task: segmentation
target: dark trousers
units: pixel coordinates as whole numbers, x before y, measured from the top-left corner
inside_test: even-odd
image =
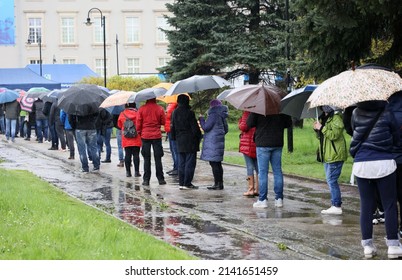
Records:
[[[66,149],[66,137],[64,127],[56,122],[55,124],[55,128],[58,139],[60,141],[61,147],[63,150]]]
[[[75,134],[74,130],[70,129],[66,129],[68,130],[65,130],[66,134],[67,142],[68,147],[70,151],[70,157],[74,157],[75,153],[75,148],[74,144],[75,140]]]
[[[179,158],[178,163],[178,169],[179,185],[182,186],[191,186],[195,171],[196,163],[196,152],[192,153],[178,153]]]
[[[135,173],[139,173],[140,158],[139,153],[140,155],[140,147],[136,146],[130,146],[124,148],[125,152],[125,163],[126,171],[131,173],[131,160],[132,160],[134,165],[134,169]]]
[[[53,124],[49,124],[49,129],[51,136],[52,147],[54,148],[58,148],[58,137],[56,129],[54,122]]]
[[[385,228],[388,241],[389,240],[394,240],[398,239],[397,231],[398,229],[397,204],[396,177],[396,172],[382,178],[376,179],[368,179],[356,177],[360,195],[361,206],[360,207],[360,224],[362,236],[362,240],[371,239],[373,238],[372,211],[376,205],[376,189],[378,189],[385,214]]]
[[[399,228],[402,229],[402,164],[398,164],[397,167],[396,175],[397,185],[397,195],[399,207],[399,217],[400,221]]]
[[[222,162],[214,162],[210,161],[209,163],[212,168],[212,172],[214,177],[214,180],[215,184],[224,182],[223,181],[223,173]]]
[[[141,153],[144,159],[144,172],[143,179],[149,181],[151,177],[151,148],[152,146],[153,150],[155,165],[156,176],[159,181],[164,180],[163,168],[162,163],[162,158],[164,154],[162,144],[162,139],[160,138],[158,139],[142,139],[142,146]]]

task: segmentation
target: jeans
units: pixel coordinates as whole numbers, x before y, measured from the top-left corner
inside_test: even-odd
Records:
[[[375,193],[377,188],[379,191],[385,214],[385,224],[386,236],[388,240],[398,240],[397,230],[398,231],[397,199],[396,182],[396,172],[382,178],[376,179],[368,179],[356,177],[359,190],[361,206],[360,207],[360,224],[362,236],[362,240],[373,239],[372,210],[376,207],[375,200]]]
[[[37,136],[39,141],[47,140],[48,138],[48,119],[37,119],[36,122],[36,128]]]
[[[111,158],[111,148],[110,139],[111,141],[112,128],[108,128],[106,129],[106,133],[105,135],[101,135],[100,131],[98,131],[98,146],[99,158],[101,153],[101,152],[103,144],[105,144],[106,150],[106,160],[110,160]]]
[[[179,158],[178,173],[179,181],[179,185],[182,186],[191,186],[195,171],[196,165],[196,152],[192,153],[180,153],[178,154]]]
[[[49,130],[51,135],[52,147],[54,148],[58,148],[58,136],[56,130],[54,122],[53,124],[49,125]]]
[[[97,135],[96,130],[81,130],[77,129],[76,132],[76,136],[77,146],[80,157],[81,164],[83,170],[88,172],[89,170],[88,160],[87,153],[87,149],[88,149],[92,158],[93,165],[95,169],[99,169],[100,165],[100,159],[98,155],[97,148]]]
[[[144,172],[143,179],[149,181],[151,176],[151,146],[153,147],[153,151],[154,157],[155,162],[156,176],[159,181],[164,180],[163,168],[162,163],[162,158],[164,154],[162,144],[162,139],[160,138],[158,139],[142,139],[142,146],[141,153],[144,159]]]
[[[177,170],[178,168],[178,163],[179,157],[177,148],[176,141],[172,139],[171,134],[172,133],[167,133],[169,141],[169,147],[172,155],[173,163],[173,170]]]
[[[330,190],[331,198],[331,203],[332,205],[337,207],[341,207],[342,202],[340,189],[339,186],[338,180],[342,171],[343,161],[337,161],[339,162],[328,163],[324,163],[325,174],[326,176],[326,180]]]
[[[123,161],[124,159],[124,154],[122,144],[122,139],[121,130],[117,129],[116,132],[116,138],[118,150],[118,155],[119,161]]]
[[[268,179],[269,163],[271,163],[274,179],[274,187],[275,199],[283,198],[283,177],[281,165],[282,153],[282,147],[257,147],[258,174],[259,182],[259,200],[262,201],[267,199],[268,191]]]
[[[14,141],[16,133],[16,131],[17,119],[10,119],[6,118],[6,139],[9,140],[11,136],[11,140]]]
[[[246,165],[247,172],[247,176],[253,176],[254,174],[254,172],[255,170],[258,175],[258,165],[257,158],[252,158],[244,154],[243,153]]]
[[[0,117],[0,132],[5,134],[6,130],[5,121],[5,116],[3,115],[1,116]]]

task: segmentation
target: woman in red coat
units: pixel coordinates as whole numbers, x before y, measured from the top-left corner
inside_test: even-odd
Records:
[[[140,158],[139,154],[140,154],[141,143],[141,138],[138,134],[136,137],[130,138],[124,136],[124,123],[127,118],[131,119],[135,125],[136,124],[137,116],[137,111],[135,103],[126,104],[126,107],[124,111],[120,113],[117,124],[122,134],[122,146],[125,151],[125,157],[126,177],[132,177],[131,170],[131,161],[133,157],[133,160],[135,173],[135,177],[141,177],[139,170],[140,162]]]
[[[258,168],[256,154],[256,145],[254,139],[255,128],[249,128],[246,123],[246,121],[250,113],[251,112],[244,111],[241,117],[238,122],[238,126],[241,132],[240,137],[239,150],[244,156],[246,164],[247,172],[248,190],[242,195],[250,197],[258,196]],[[256,176],[254,178],[254,171],[256,172]]]

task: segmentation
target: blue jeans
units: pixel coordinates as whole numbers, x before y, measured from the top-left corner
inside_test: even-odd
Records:
[[[257,147],[257,156],[259,175],[258,173],[259,183],[259,200],[262,201],[267,199],[268,189],[268,178],[269,164],[271,163],[273,175],[274,175],[274,187],[275,199],[283,198],[283,177],[281,165],[282,151],[282,147]]]
[[[37,137],[39,141],[47,140],[48,138],[48,119],[37,119],[36,122],[36,127]]]
[[[14,141],[16,133],[16,131],[17,119],[10,119],[6,118],[6,136],[7,140],[9,140],[11,136],[11,140]]]
[[[339,162],[328,163],[324,163],[325,174],[326,176],[326,180],[330,190],[331,198],[331,203],[332,205],[337,207],[341,207],[342,201],[338,180],[340,176],[344,162],[342,161],[337,161]]]
[[[169,147],[172,155],[173,163],[173,169],[176,170],[178,169],[178,165],[179,157],[177,148],[176,141],[172,139],[171,134],[172,133],[167,133],[169,141]]]
[[[243,155],[245,160],[247,172],[247,176],[253,176],[255,170],[258,175],[258,163],[257,158],[253,158],[248,156],[244,154]]]
[[[96,170],[100,167],[100,159],[97,150],[97,135],[96,130],[80,130],[78,129],[74,132],[76,132],[76,136],[77,146],[80,157],[81,164],[84,171],[89,171],[88,159],[87,154],[87,147],[90,154],[92,158],[93,165]]]
[[[105,135],[101,135],[100,131],[98,131],[98,142],[97,140],[98,145],[98,149],[99,157],[100,157],[103,144],[105,144],[106,150],[106,160],[110,160],[111,158],[111,146],[110,139],[111,141],[112,128],[108,128],[106,129],[106,133]]]
[[[0,117],[0,132],[5,134],[6,130],[5,125],[5,116],[3,115],[1,116]]]
[[[122,139],[121,130],[117,129],[116,130],[116,138],[118,150],[118,155],[119,161],[121,161],[125,160],[124,153],[123,154]]]

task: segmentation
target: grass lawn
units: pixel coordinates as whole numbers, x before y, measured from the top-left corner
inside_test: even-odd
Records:
[[[284,173],[325,180],[325,176],[323,164],[316,161],[316,151],[319,143],[312,128],[313,119],[305,119],[303,128],[293,128],[293,152],[289,154],[287,146],[287,130],[285,130],[285,143],[283,151],[282,164],[283,171]],[[236,124],[229,124],[229,131],[225,139],[225,150],[234,152],[238,151],[239,143],[239,136],[240,132]],[[340,179],[338,180],[342,183],[349,183],[351,174],[352,165],[353,161],[351,156],[349,156],[343,167]],[[230,163],[242,165],[245,165],[243,155],[239,153],[238,154],[228,153],[225,156],[224,161]],[[350,140],[350,136],[345,133],[347,148],[349,147]]]
[[[27,171],[0,169],[0,259],[9,260],[152,260],[174,260],[195,259],[183,251],[134,228],[123,222],[83,203],[69,196],[53,186],[41,180]]]

